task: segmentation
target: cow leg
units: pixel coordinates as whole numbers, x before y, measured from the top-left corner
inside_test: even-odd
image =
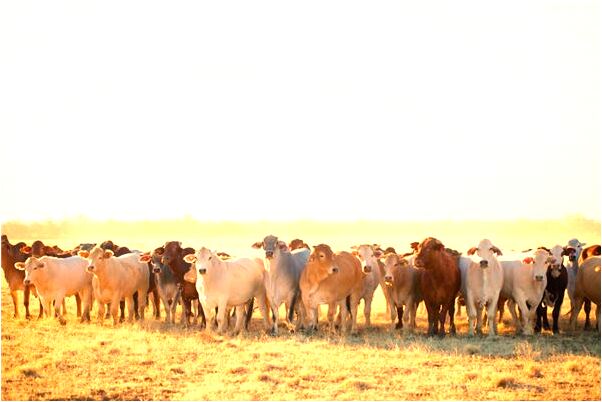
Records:
[[[591,303],[590,299],[585,298],[584,301],[584,306],[583,306],[585,313],[585,319],[584,330],[587,330],[591,329],[590,315],[591,309]]]
[[[374,295],[368,295],[368,296],[364,298],[364,308],[365,326],[370,328],[371,324],[371,307],[373,296]]]
[[[119,301],[120,315],[120,322],[124,322],[125,320],[125,309],[126,305],[125,304],[125,300],[121,300]],[[111,311],[113,310],[111,306]]]
[[[395,329],[403,329],[404,324],[403,319],[404,321],[404,310],[403,303],[400,307],[395,307],[395,311],[393,311],[393,315],[394,314],[396,313],[397,317],[397,324],[395,325]],[[406,313],[408,311],[407,307],[406,309]]]
[[[272,324],[271,335],[277,336],[278,332],[278,331],[279,309],[275,302],[271,302],[270,304],[270,308],[272,313]]]
[[[147,300],[148,293],[143,291],[143,289],[139,289],[137,293],[137,304],[135,299],[134,301],[134,313],[138,312],[139,317],[136,318],[144,321],[145,316],[145,312]]]
[[[106,311],[107,309],[105,318],[107,319],[111,318],[111,306],[109,302],[108,304],[107,302]]]
[[[128,316],[127,321],[131,323],[134,319],[135,315],[135,310],[134,303],[135,297],[131,295],[126,297],[125,298],[125,303],[127,308]]]
[[[119,315],[120,304],[121,302],[119,298],[114,298],[111,302],[109,307],[110,309],[111,316],[113,320],[113,324],[114,326],[118,325],[121,321]]]
[[[236,313],[236,322],[234,332],[235,335],[239,334],[240,332],[243,328],[245,319],[245,312],[246,312],[245,308],[246,304],[242,304],[244,305],[237,306],[235,307]]]
[[[398,315],[397,311],[397,307],[395,303],[393,301],[392,304],[390,307],[389,311],[391,322],[391,330],[397,329],[396,318]]]
[[[81,317],[82,312],[81,307],[81,298],[79,294],[77,293],[75,294],[77,313],[77,317]]]
[[[487,306],[487,311],[488,333],[488,337],[496,336],[498,333],[496,317],[496,312],[498,309],[498,299],[499,295],[494,295],[491,301]]]
[[[228,316],[228,310],[227,305],[225,302],[221,302],[218,306],[217,319],[218,327],[217,329],[217,333],[221,335],[221,334],[225,333]]]
[[[434,335],[436,330],[435,328],[436,314],[435,308],[434,304],[425,302],[425,305],[427,309],[428,326],[427,335],[430,336]]]
[[[183,297],[182,301],[183,305],[183,312],[181,320],[181,322],[182,320],[187,328],[190,324],[190,323],[189,319],[192,314],[191,310],[191,306],[192,302],[191,299],[184,299]]]
[[[450,320],[452,319],[453,315],[453,309],[448,309],[446,305],[442,305],[439,314],[439,330],[438,335],[442,337],[446,335],[445,328],[445,323],[448,312],[449,310],[450,316]],[[452,305],[455,304],[455,299],[452,303]],[[450,335],[451,333],[451,325],[450,327]]]
[[[511,314],[514,325],[517,333],[520,333],[522,330],[522,325],[520,320],[518,319],[516,311],[516,302],[513,300],[509,299],[508,302],[508,308]]]
[[[552,329],[554,334],[559,334],[559,327],[558,322],[561,309],[563,301],[563,294],[559,295],[558,295],[556,301],[555,299],[554,307],[552,312],[553,324]]]
[[[600,335],[600,314],[601,314],[600,310],[600,306],[598,303],[596,306],[596,327]]]
[[[64,295],[57,295],[56,299],[55,300],[55,315],[61,325],[66,325],[66,321],[62,314],[61,313],[61,307],[62,305],[64,311],[65,309],[64,304],[65,302]]]
[[[547,306],[544,306],[543,311],[543,327],[544,330],[550,330],[550,327],[548,319],[547,310]]]
[[[465,300],[466,309],[468,317],[468,335],[472,337],[474,333],[475,320],[477,315],[477,311],[472,295],[469,290]]]
[[[98,310],[98,321],[102,324],[105,318],[105,303],[101,302],[99,302],[98,305],[99,305]]]
[[[253,312],[254,304],[254,297],[251,297],[249,301],[247,302],[245,312],[245,318],[244,327],[247,332],[248,330],[249,324],[251,320]]]
[[[454,319],[455,303],[455,299],[452,299],[450,303],[447,306],[446,312],[449,314],[450,322],[450,328],[449,332],[452,336],[456,334],[456,329]],[[444,316],[443,325],[445,322],[445,318]],[[443,336],[445,334],[444,330],[443,332]]]
[[[572,331],[576,331],[576,325],[578,316],[584,302],[583,298],[575,295],[574,300],[574,304],[572,307],[570,322],[570,326]]]
[[[18,291],[16,290],[11,290],[10,292],[13,303],[14,311],[13,318],[17,319],[19,318],[18,305]],[[30,318],[29,312],[27,311],[26,315],[26,319]],[[28,310],[28,303],[25,309]],[[27,292],[27,286],[26,288],[25,292],[26,290]]]
[[[544,303],[540,303],[537,307],[536,312],[536,320],[535,327],[534,329],[536,333],[540,333],[542,329],[542,321],[545,321],[544,318],[547,314],[547,308],[542,304]],[[549,323],[548,325],[548,330],[549,328]]]
[[[158,290],[156,288],[152,290],[153,313],[155,319],[160,319],[160,298]]]
[[[533,328],[530,321],[531,315],[531,309],[528,307],[525,299],[521,297],[516,302],[520,311],[522,315],[522,319],[523,333],[526,335],[533,335]]]
[[[200,325],[202,329],[206,327],[206,318],[204,310],[202,305],[199,298],[198,300],[197,298],[198,307],[197,312],[197,316],[200,317],[201,321]]]
[[[336,304],[332,303],[331,302],[328,306],[327,319],[329,324],[329,328],[330,332],[335,332],[336,327],[334,317],[336,313]]]

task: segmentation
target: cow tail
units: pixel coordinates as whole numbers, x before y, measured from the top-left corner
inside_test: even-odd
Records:
[[[299,292],[297,289],[293,295],[293,296],[291,304],[289,307],[289,309],[287,317],[289,322],[292,322],[294,317],[294,313],[296,304],[298,300]]]

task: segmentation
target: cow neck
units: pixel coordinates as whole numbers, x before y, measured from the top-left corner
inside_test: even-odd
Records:
[[[273,254],[273,258],[271,260],[266,258],[269,269],[268,276],[273,279],[277,277],[287,276],[289,272],[282,267],[285,266],[286,259],[286,255],[279,249]]]
[[[431,265],[431,268],[425,271],[429,272],[438,283],[448,279],[446,277],[443,269],[440,268],[448,262],[453,262],[453,259],[449,255],[441,253],[441,255],[436,257],[437,259],[436,263]]]

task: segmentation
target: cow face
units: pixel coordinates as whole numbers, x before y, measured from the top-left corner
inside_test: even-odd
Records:
[[[171,266],[177,262],[177,260],[183,258],[182,251],[181,242],[177,241],[171,241],[164,244],[161,262],[165,265]]]
[[[549,252],[543,249],[537,249],[534,253],[532,260],[533,275],[533,279],[537,282],[542,282],[546,277],[546,273],[549,267],[552,262],[552,257]]]
[[[103,270],[106,260],[111,258],[114,255],[112,250],[104,250],[100,247],[96,246],[90,251],[80,250],[78,253],[79,256],[88,260],[88,265],[86,270],[91,273],[97,273]]]
[[[501,250],[492,244],[490,240],[484,239],[479,242],[478,247],[474,247],[468,250],[467,254],[472,256],[476,252],[481,259],[479,263],[480,267],[485,269],[498,264],[497,260],[496,255],[501,256],[502,254]]]
[[[410,264],[405,260],[396,254],[392,253],[386,255],[384,262],[384,281],[387,286],[393,286],[395,275],[394,276],[395,271],[404,267],[406,267]]]
[[[556,245],[550,249],[550,255],[551,255],[550,259],[551,263],[549,268],[551,272],[551,276],[554,278],[558,278],[560,276],[563,263],[563,257],[565,249],[561,245]]]
[[[36,257],[30,257],[24,262],[18,262],[14,265],[16,269],[25,271],[25,276],[23,282],[26,286],[31,284],[35,284],[38,278],[44,274],[40,271],[45,267],[45,263]]]
[[[414,262],[414,264],[416,267],[428,269],[431,265],[434,260],[444,251],[444,245],[438,240],[434,238],[430,237],[421,242],[417,247],[416,256]]]
[[[277,237],[272,235],[269,235],[264,238],[262,242],[257,242],[252,245],[252,247],[258,249],[263,248],[265,251],[265,255],[267,259],[272,259],[277,250],[284,251],[288,250],[287,245],[283,241],[279,241]]]
[[[570,262],[577,262],[578,259],[582,252],[583,248],[586,244],[587,243],[582,243],[576,239],[572,239],[570,240],[569,240],[566,247],[565,248],[565,253],[568,257]]]
[[[194,264],[196,272],[201,275],[205,275],[210,271],[212,266],[216,261],[220,261],[219,257],[210,250],[202,246],[195,254],[189,254],[184,256],[183,260],[188,263]]]
[[[329,246],[324,244],[319,244],[321,245],[314,246],[314,250],[309,258],[309,262],[317,265],[323,269],[325,269],[329,275],[336,273],[340,270],[335,264],[334,258],[334,254]]]
[[[354,247],[355,249],[353,253],[355,255],[357,255],[362,263],[362,269],[364,273],[369,273],[373,271],[373,269],[376,273],[379,268],[378,259],[381,255],[381,251],[375,250],[372,246],[368,245],[361,245],[358,247]]]

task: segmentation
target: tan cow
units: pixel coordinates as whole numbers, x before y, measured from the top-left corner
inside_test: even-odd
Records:
[[[380,285],[384,293],[388,311],[390,308],[390,297],[388,292],[384,292],[386,286],[384,280],[384,265],[379,259],[383,253],[378,248],[370,245],[361,245],[352,247],[352,254],[358,257],[362,265],[362,269],[364,273],[364,290],[360,299],[364,299],[364,314],[366,327],[371,325],[371,306],[376,288]]]
[[[304,270],[301,275],[300,282],[301,294],[308,320],[308,327],[311,331],[317,328],[318,318],[317,311],[319,304],[339,304],[341,311],[341,328],[345,332],[347,315],[351,312],[351,333],[357,333],[356,323],[358,304],[363,292],[364,282],[364,276],[359,260],[350,253],[344,251],[334,254],[328,245],[322,244],[315,247]],[[331,331],[334,331],[334,309],[330,307],[328,317]],[[349,306],[346,305],[349,296]]]
[[[128,320],[132,322],[134,315],[134,301],[133,296],[136,291],[138,292],[138,310],[140,318],[144,320],[144,312],[149,284],[149,271],[147,263],[139,261],[141,253],[135,252],[116,257],[112,250],[105,250],[96,245],[90,252],[81,250],[77,254],[88,260],[87,270],[94,275],[92,283],[94,290],[94,295],[99,304],[98,317],[101,323],[105,320],[105,304],[110,302],[110,311],[113,318],[113,324],[117,325],[119,321],[118,313],[120,300],[125,299],[128,312]]]
[[[572,311],[570,323],[573,332],[576,328],[577,318],[585,298],[589,299],[596,304],[596,315],[598,331],[600,332],[600,311],[601,289],[601,260],[599,256],[595,256],[585,259],[581,265],[577,273],[575,288],[575,304]]]
[[[481,258],[478,263],[474,262],[470,263],[466,269],[464,290],[466,305],[468,316],[468,334],[473,337],[475,326],[475,317],[476,319],[476,333],[482,334],[482,309],[486,308],[488,323],[488,336],[497,335],[497,329],[496,314],[499,295],[503,285],[504,279],[504,271],[495,254],[501,256],[502,252],[487,239],[482,239],[477,246],[467,251],[469,256],[476,254]]]
[[[402,328],[406,331],[413,331],[416,326],[416,313],[417,307],[422,299],[418,283],[418,271],[413,265],[413,256],[406,258],[394,253],[390,253],[385,256],[384,265],[384,273],[383,280],[385,284],[383,291],[388,294],[391,302],[390,314],[391,318],[392,328]],[[399,322],[396,327],[395,320],[396,315],[400,315],[404,307],[403,318],[399,317]]]

